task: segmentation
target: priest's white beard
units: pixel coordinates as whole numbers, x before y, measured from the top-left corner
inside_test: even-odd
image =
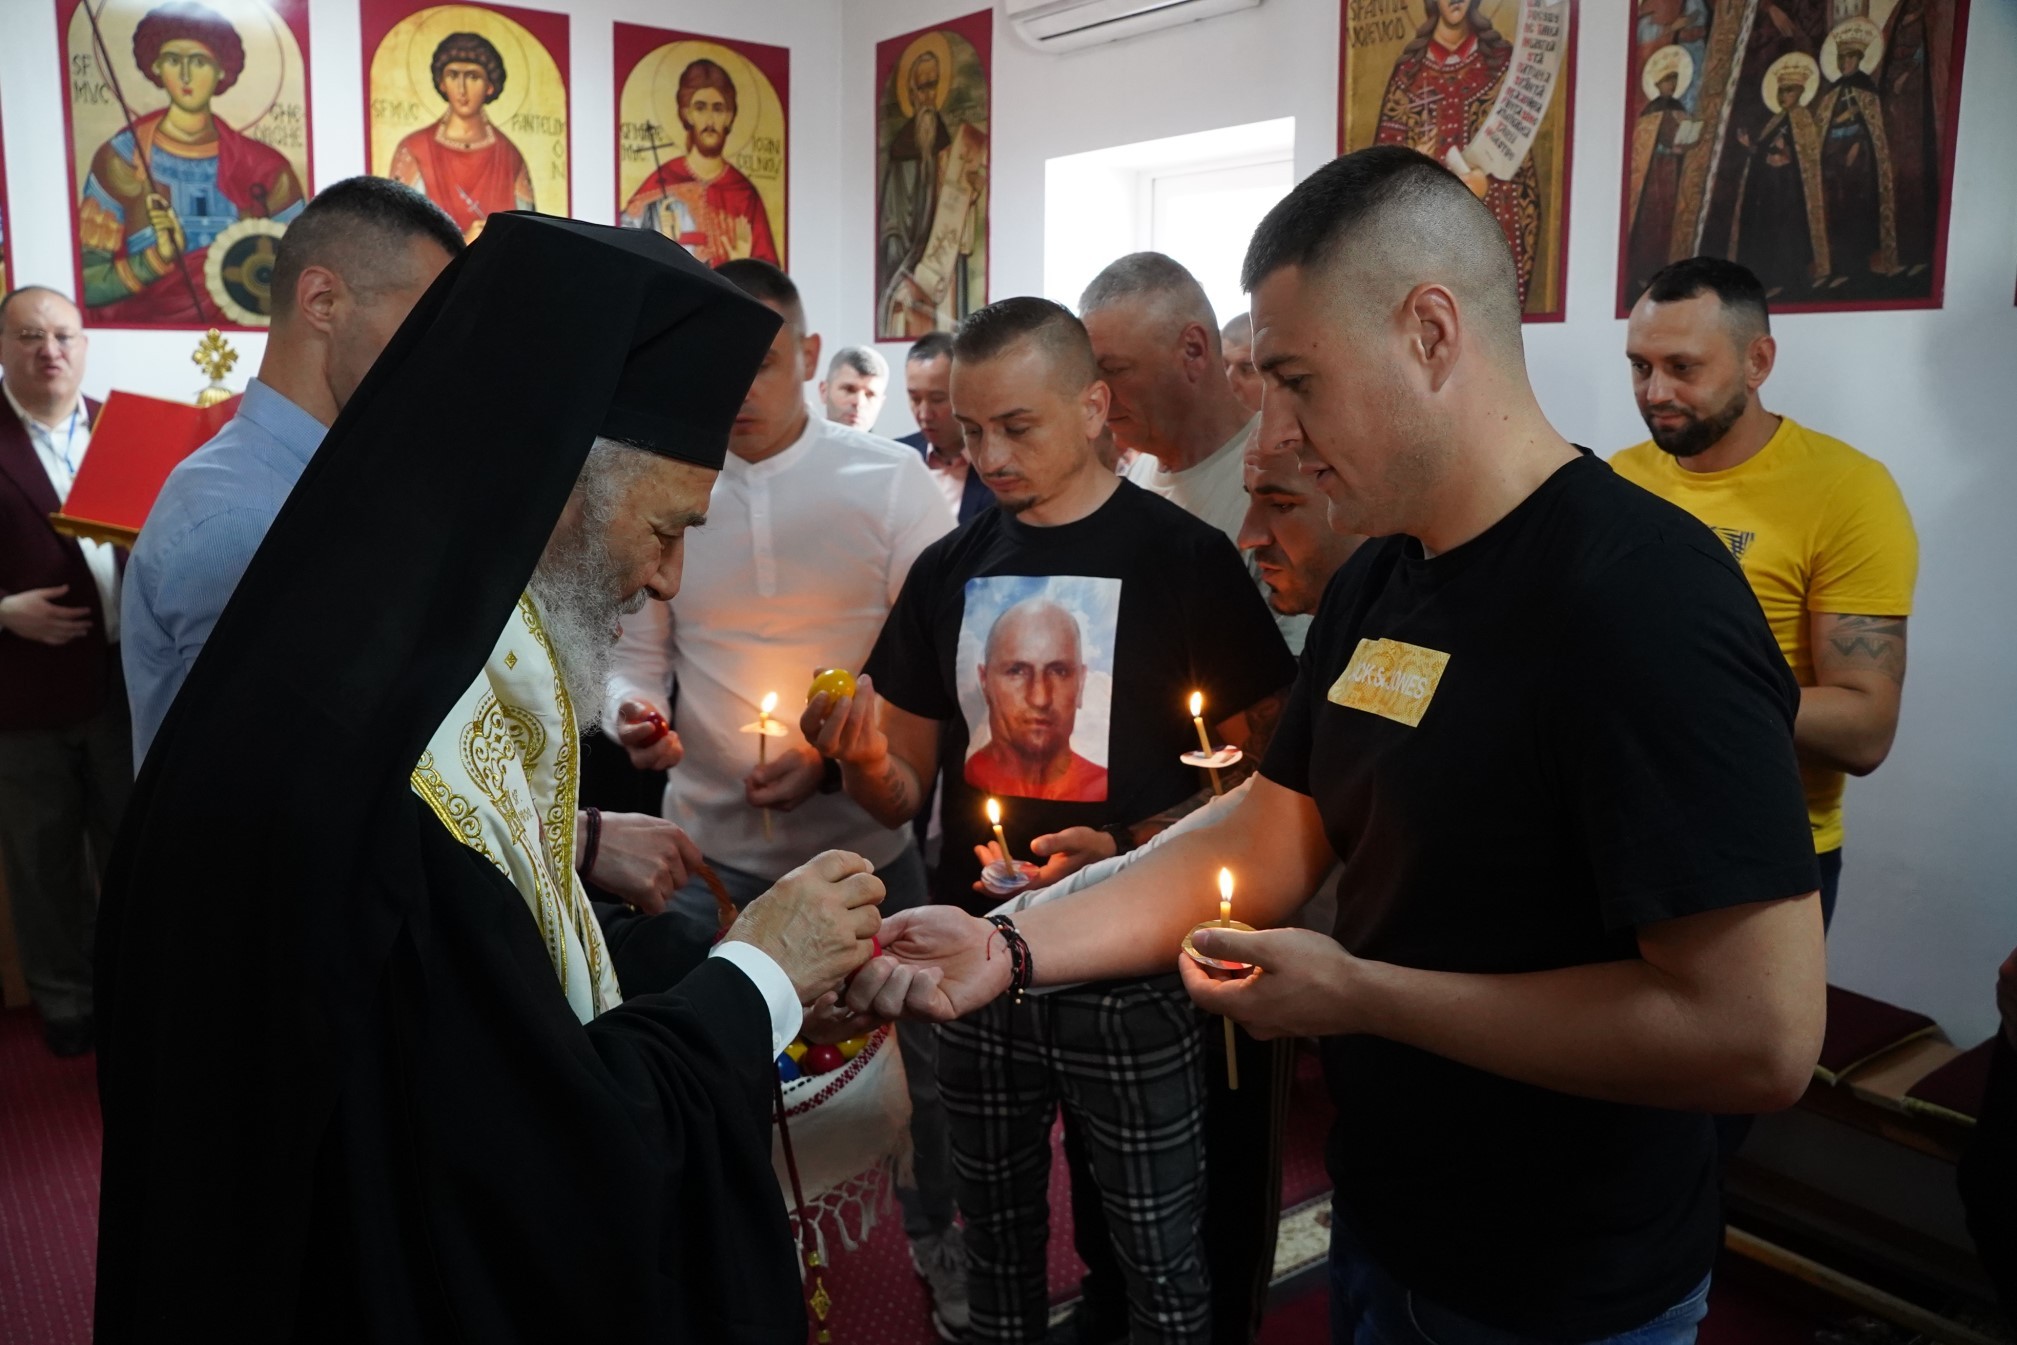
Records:
[[[610,528],[637,474],[650,461],[650,454],[620,442],[597,438],[576,485],[584,501],[578,523],[557,528],[528,584],[556,659],[557,673],[573,704],[578,728],[584,732],[600,723],[621,616],[640,611],[649,595],[641,589],[626,599],[623,592],[628,581],[609,549]]]

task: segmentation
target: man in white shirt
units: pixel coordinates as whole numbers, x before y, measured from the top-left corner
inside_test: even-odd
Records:
[[[1113,401],[1108,423],[1120,447],[1140,454],[1125,472],[1130,482],[1161,495],[1237,542],[1247,508],[1242,456],[1257,426],[1255,415],[1242,403],[1229,382],[1216,317],[1202,288],[1183,265],[1158,252],[1137,252],[1110,263],[1084,290],[1079,308]],[[1277,613],[1277,622],[1292,653],[1300,654],[1310,618]]]
[[[26,286],[0,300],[0,563],[0,851],[25,978],[43,1021],[45,1041],[57,1056],[79,1055],[93,1045],[92,949],[98,900],[94,869],[102,868],[129,795],[132,773],[126,699],[119,675],[118,553],[107,543],[75,540],[55,532],[47,518],[64,505],[90,445],[94,406],[79,395],[88,343],[77,307],[53,289]]]
[[[669,769],[663,813],[692,836],[739,905],[760,895],[807,857],[832,848],[868,858],[887,889],[886,912],[925,903],[925,870],[909,829],[886,829],[839,790],[823,759],[797,732],[798,713],[817,670],[861,668],[918,553],[954,527],[952,514],[915,452],[808,413],[801,389],[816,370],[817,350],[793,282],[770,263],[743,258],[717,271],[785,318],[734,423],[726,464],[714,488],[705,528],[690,534],[677,604],[652,603],[624,621],[608,689],[614,715],[605,726],[641,770]],[[950,1340],[967,1325],[964,1250],[954,1219],[950,1159],[930,1032],[898,1032],[912,1099],[917,1186],[900,1192],[916,1268],[932,1294],[935,1323]],[[705,887],[692,883],[673,900],[698,939],[713,937],[716,907]],[[787,736],[764,739],[748,730],[769,693],[777,694],[772,720]]]
[[[847,346],[836,352],[829,364],[826,376],[817,387],[825,418],[854,429],[872,430],[886,400],[889,368],[883,356],[871,347]]]

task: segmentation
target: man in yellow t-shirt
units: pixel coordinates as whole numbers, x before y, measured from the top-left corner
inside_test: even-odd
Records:
[[[1821,862],[1824,923],[1831,918],[1840,875],[1845,775],[1867,775],[1883,762],[1894,740],[1906,663],[1906,629],[1917,572],[1917,540],[1902,496],[1884,465],[1844,443],[1765,410],[1757,397],[1776,359],[1764,290],[1750,270],[1727,260],[1697,256],[1660,270],[1631,312],[1626,345],[1636,397],[1653,438],[1618,453],[1611,463],[1619,474],[1695,515],[1725,542],[1743,569],[1803,692],[1795,726],[1816,850]]]

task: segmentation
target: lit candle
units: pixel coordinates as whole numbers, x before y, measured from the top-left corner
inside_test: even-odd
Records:
[[[767,764],[767,741],[772,732],[772,713],[776,708],[779,698],[777,692],[771,692],[764,697],[759,706],[759,719],[756,726],[759,748],[759,768]],[[772,811],[765,807],[762,811],[762,826],[766,841],[773,835]]]
[[[1237,1062],[1237,1041],[1233,1020],[1229,1016],[1223,1020],[1224,1028],[1229,1090],[1237,1091],[1239,1086]],[[1219,924],[1223,927],[1231,924],[1231,901],[1233,889],[1233,878],[1229,869],[1221,867],[1218,877],[1220,908]]]
[[[1202,756],[1210,760],[1214,755],[1202,716],[1203,700],[1202,694],[1194,691],[1189,698],[1189,709],[1199,738]],[[1214,795],[1223,793],[1221,779],[1216,768],[1207,766]]]
[[[1000,849],[1002,863],[1009,863],[1009,852],[1001,820],[1002,811],[996,799],[990,798],[986,801],[985,810]]]

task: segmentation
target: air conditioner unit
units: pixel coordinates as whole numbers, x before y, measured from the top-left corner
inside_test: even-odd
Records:
[[[1257,6],[1262,0],[998,0],[1003,14],[1017,36],[1037,51],[1056,52],[1081,49]]]

